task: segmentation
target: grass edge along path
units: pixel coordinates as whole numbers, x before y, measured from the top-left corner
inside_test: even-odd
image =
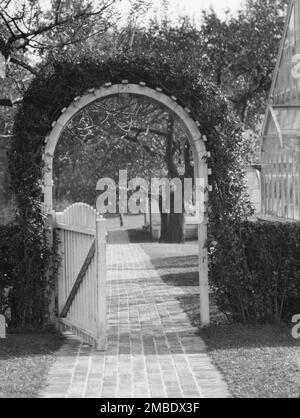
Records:
[[[57,332],[41,333],[35,332],[30,333],[17,333],[7,334],[7,339],[0,339],[0,398],[33,398],[38,397],[39,393],[43,388],[46,383],[47,375],[51,365],[55,360],[55,353],[62,345],[65,339]]]

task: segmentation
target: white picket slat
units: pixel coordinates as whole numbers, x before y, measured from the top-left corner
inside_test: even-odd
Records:
[[[55,226],[59,232],[60,242],[59,250],[61,255],[62,263],[59,272],[57,291],[59,315],[63,312],[64,317],[60,319],[63,326],[71,329],[88,342],[92,342],[99,349],[104,350],[106,345],[106,243],[105,220],[89,205],[82,203],[75,203],[62,212],[55,214]],[[91,254],[91,245],[95,245],[94,255],[87,260],[87,256]]]

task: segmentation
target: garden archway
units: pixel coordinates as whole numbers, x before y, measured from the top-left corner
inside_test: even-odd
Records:
[[[155,102],[163,106],[170,112],[176,115],[183,127],[187,135],[192,150],[194,162],[194,176],[201,179],[204,185],[205,196],[206,196],[208,188],[208,170],[206,162],[207,154],[204,139],[199,131],[198,124],[193,120],[189,114],[189,109],[182,107],[177,101],[175,97],[170,97],[163,93],[160,88],[155,89],[147,87],[145,83],[133,84],[128,83],[126,79],[119,84],[106,83],[102,87],[95,89],[89,89],[89,91],[81,96],[76,97],[71,104],[66,108],[62,109],[62,113],[58,119],[52,123],[52,128],[49,135],[45,138],[45,148],[43,156],[45,166],[44,175],[44,202],[45,208],[48,214],[52,213],[53,165],[53,161],[55,149],[61,135],[65,127],[72,118],[81,110],[92,103],[106,98],[123,94],[129,94],[143,97]],[[200,321],[202,326],[209,324],[208,272],[208,268],[207,251],[205,247],[207,236],[207,218],[204,216],[198,227],[199,263],[200,310]]]

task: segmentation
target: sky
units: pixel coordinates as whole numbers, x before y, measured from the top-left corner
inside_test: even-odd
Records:
[[[178,17],[189,16],[197,23],[201,20],[202,14],[202,10],[209,10],[210,7],[214,9],[217,14],[221,19],[225,17],[225,12],[228,8],[233,14],[239,9],[243,8],[246,0],[175,0],[168,0],[169,6],[168,16],[170,20],[174,22],[178,21]],[[145,22],[154,17],[164,16],[162,4],[162,0],[148,0],[152,3],[152,8],[148,10],[144,16],[139,18]],[[130,0],[118,0],[120,1],[118,9],[122,14],[125,21],[129,9],[128,5]]]
[[[201,10],[205,9],[208,10],[211,6],[220,17],[224,17],[224,11],[229,8],[233,13],[243,6],[246,0],[180,0],[169,0],[169,10],[170,18],[175,19],[179,16],[188,15],[195,18],[196,20],[200,19],[201,15]],[[120,0],[121,5],[121,9],[127,10],[128,0]],[[152,0],[153,8],[155,9],[159,8],[160,0]],[[50,0],[40,0],[46,8],[50,1]],[[98,0],[93,0],[96,2]]]
[[[170,8],[170,12],[174,13],[174,15],[181,15],[186,14],[191,16],[195,16],[196,18],[200,18],[201,14],[201,10],[205,9],[208,10],[211,6],[219,16],[222,17],[224,16],[224,11],[229,8],[232,12],[236,12],[240,8],[241,8],[245,1],[243,0],[180,0],[169,0]],[[152,2],[155,3],[155,0]]]

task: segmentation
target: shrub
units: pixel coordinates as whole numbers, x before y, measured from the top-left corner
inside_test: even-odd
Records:
[[[22,326],[30,324],[33,327],[39,327],[43,325],[48,316],[49,296],[49,291],[52,287],[57,269],[56,257],[56,246],[50,250],[47,245],[46,230],[41,230],[34,225],[24,227],[21,223],[4,225],[0,227],[0,309],[0,313],[5,314],[10,326]],[[55,260],[49,274],[46,274],[51,260]],[[30,281],[26,280],[26,275],[22,274],[26,270],[30,276]]]
[[[215,242],[211,244],[210,251],[211,258],[210,267],[211,282],[215,292],[217,304],[221,310],[234,319],[245,322],[274,322],[282,320],[290,320],[292,315],[300,312],[300,223],[265,222],[261,221],[255,222],[246,221],[241,223],[226,224],[223,230],[219,231],[220,243],[217,236]]]
[[[9,296],[9,290],[14,282],[15,267],[15,254],[14,247],[15,237],[17,234],[17,228],[13,225],[1,225],[0,228],[0,269],[0,314],[8,314],[9,302],[8,300]]]

